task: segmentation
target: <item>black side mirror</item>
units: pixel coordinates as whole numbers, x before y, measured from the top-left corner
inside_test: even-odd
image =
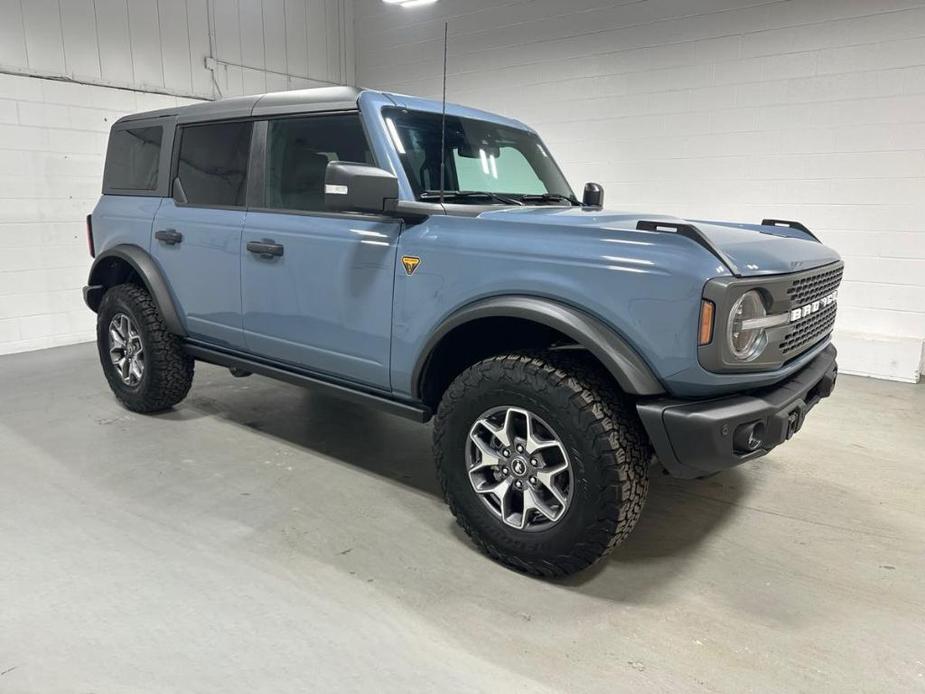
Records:
[[[334,212],[354,212],[378,214],[385,214],[387,206],[394,205],[399,193],[398,178],[388,171],[364,164],[334,161],[328,163],[325,176],[325,205],[328,210]]]
[[[599,184],[590,182],[585,185],[583,193],[582,205],[586,207],[602,207],[604,198],[604,188]]]

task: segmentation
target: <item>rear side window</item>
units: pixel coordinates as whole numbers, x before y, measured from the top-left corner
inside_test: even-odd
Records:
[[[108,148],[106,176],[111,186],[116,189],[147,191],[154,191],[157,186],[163,130],[160,126],[119,129],[112,132]]]
[[[210,206],[241,207],[245,206],[247,164],[248,160],[252,127],[251,122],[239,122],[189,126],[182,128],[177,174],[189,204]]]

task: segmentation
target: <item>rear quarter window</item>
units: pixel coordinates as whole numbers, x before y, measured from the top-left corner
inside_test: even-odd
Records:
[[[252,123],[246,122],[217,123],[187,126],[181,128],[179,153],[177,167],[177,177],[189,204],[201,206],[232,207],[243,207],[245,203],[247,173]]]
[[[114,129],[110,136],[106,162],[105,179],[107,187],[117,190],[132,191],[154,191],[158,186],[159,164],[164,130],[162,126],[143,127]]]

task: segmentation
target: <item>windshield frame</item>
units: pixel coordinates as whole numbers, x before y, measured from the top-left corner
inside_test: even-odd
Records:
[[[447,133],[454,122],[462,127],[462,132],[485,130],[515,138],[527,139],[538,147],[535,158],[543,157],[547,168],[545,172],[538,170],[531,158],[518,147],[514,147],[522,156],[548,195],[568,198],[559,200],[554,199],[536,200],[544,193],[522,192],[511,192],[486,188],[457,190],[451,187],[451,173],[455,171],[454,148],[447,142],[445,168],[445,202],[454,204],[488,206],[511,206],[502,198],[511,198],[516,205],[535,206],[571,206],[580,204],[564,174],[549,149],[536,132],[526,127],[519,127],[485,118],[480,118],[447,113]],[[410,160],[407,147],[398,131],[402,126],[399,122],[398,117],[411,115],[439,121],[442,115],[439,111],[417,108],[408,108],[396,105],[381,108],[381,116],[387,140],[393,154],[397,158],[415,201],[434,202],[433,194],[439,190],[439,183],[433,187],[423,186],[422,175],[414,170],[414,165]],[[477,192],[487,194],[481,198],[464,195]],[[439,179],[439,162],[435,162],[437,174],[434,178]],[[551,177],[553,181],[544,180],[543,172],[547,179]],[[534,198],[522,201],[521,197]]]

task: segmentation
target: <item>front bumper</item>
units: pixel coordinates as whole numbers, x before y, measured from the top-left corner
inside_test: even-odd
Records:
[[[744,394],[708,400],[693,401],[662,399],[639,402],[637,409],[658,458],[669,473],[680,478],[692,478],[712,474],[764,455],[794,435],[801,427],[806,415],[819,401],[832,393],[837,376],[836,349],[830,344],[815,359],[789,379],[781,383]],[[752,441],[761,441],[753,451],[745,444],[744,427],[754,425],[756,436]]]

